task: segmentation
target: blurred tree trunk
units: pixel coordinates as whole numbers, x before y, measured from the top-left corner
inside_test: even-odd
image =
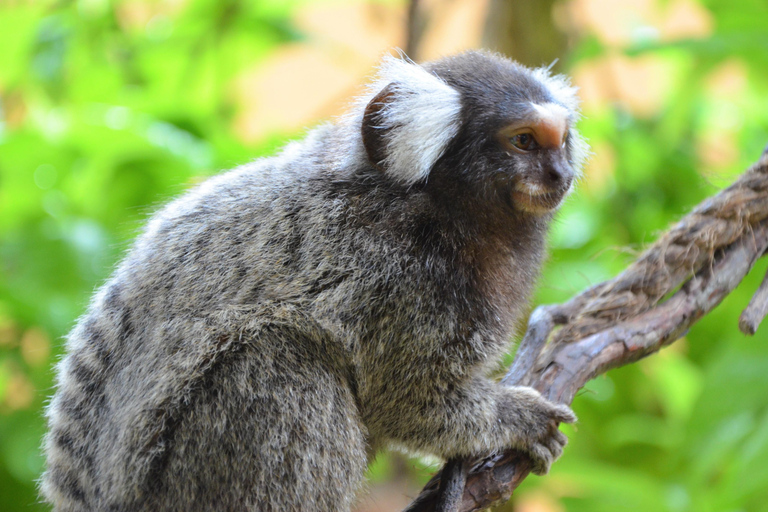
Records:
[[[426,21],[420,11],[419,0],[410,0],[408,7],[408,11],[406,37],[405,51],[408,56],[414,60],[418,60],[418,48],[426,26]]]
[[[483,38],[483,47],[500,52],[528,66],[537,67],[550,65],[554,60],[563,57],[567,48],[567,36],[553,23],[553,8],[558,0],[491,0],[486,19]]]

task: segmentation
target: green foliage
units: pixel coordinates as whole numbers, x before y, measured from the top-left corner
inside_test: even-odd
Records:
[[[238,106],[231,97],[231,81],[285,43],[304,39],[290,16],[301,2],[194,0],[167,11],[159,10],[140,23],[131,21],[130,8],[143,2],[84,0],[73,2],[18,2],[0,7],[0,219],[0,509],[8,512],[37,510],[35,483],[43,464],[38,449],[44,427],[42,409],[53,384],[52,367],[62,351],[62,339],[152,209],[201,178],[272,150],[286,139],[280,133],[256,147],[242,142],[233,128]],[[748,340],[737,331],[737,318],[768,264],[762,261],[745,283],[676,345],[655,356],[591,382],[575,401],[580,424],[565,427],[572,441],[548,478],[529,478],[518,493],[521,500],[542,490],[558,497],[568,511],[768,511],[768,328],[764,326]],[[621,101],[592,108],[580,126],[596,150],[595,161],[610,152],[612,161],[601,175],[589,173],[560,216],[552,234],[552,254],[535,301],[562,302],[585,287],[615,275],[631,261],[634,254],[691,207],[726,184],[758,156],[768,141],[768,38],[765,2],[704,1],[714,20],[713,34],[696,40],[665,42],[646,38],[623,50],[630,58],[651,56],[675,69],[671,86],[654,114],[640,116]],[[745,72],[746,83],[734,94],[713,93],[709,79],[728,62]],[[610,53],[597,37],[588,33],[565,61],[571,69]],[[708,163],[701,150],[723,138],[731,142],[736,156],[724,163]],[[373,481],[393,479],[398,465],[385,454],[370,471]],[[411,478],[423,482],[428,478],[428,465],[409,462]]]

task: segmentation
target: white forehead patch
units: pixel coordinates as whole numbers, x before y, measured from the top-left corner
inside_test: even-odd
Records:
[[[541,104],[531,103],[532,106],[541,120],[549,122],[556,125],[566,127],[570,116],[570,115],[568,110],[561,105],[554,103],[549,103]]]
[[[539,104],[531,103],[536,115],[535,123],[539,126],[537,132],[543,138],[542,143],[548,146],[562,146],[567,131],[570,118],[570,114],[568,110],[561,105],[554,103]]]

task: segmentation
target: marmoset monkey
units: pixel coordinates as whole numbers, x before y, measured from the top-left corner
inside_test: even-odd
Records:
[[[58,388],[48,408],[47,469],[42,478],[42,493],[57,511],[349,511],[362,482],[367,463],[382,446],[445,457],[478,455],[510,447],[527,451],[542,474],[567,443],[556,423],[576,420],[569,407],[547,401],[530,387],[505,387],[487,378],[506,349],[543,260],[548,223],[571,187],[587,149],[574,127],[579,103],[567,80],[544,69],[531,70],[492,53],[470,52],[421,65],[397,58],[385,58],[368,96],[336,123],[321,126],[280,152],[206,181],[156,213],[109,281],[100,289],[67,340],[67,354],[58,367]]]

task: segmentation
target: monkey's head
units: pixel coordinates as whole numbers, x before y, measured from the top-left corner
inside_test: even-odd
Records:
[[[579,115],[575,90],[564,77],[550,75],[547,69],[530,69],[495,54],[483,52],[468,52],[421,66],[394,58],[386,60],[374,88],[374,97],[367,102],[362,120],[362,139],[368,160],[391,178],[408,187],[433,182],[471,197],[481,195],[483,200],[490,200],[521,213],[541,215],[555,210],[571,189],[587,152],[587,146],[574,127]]]

